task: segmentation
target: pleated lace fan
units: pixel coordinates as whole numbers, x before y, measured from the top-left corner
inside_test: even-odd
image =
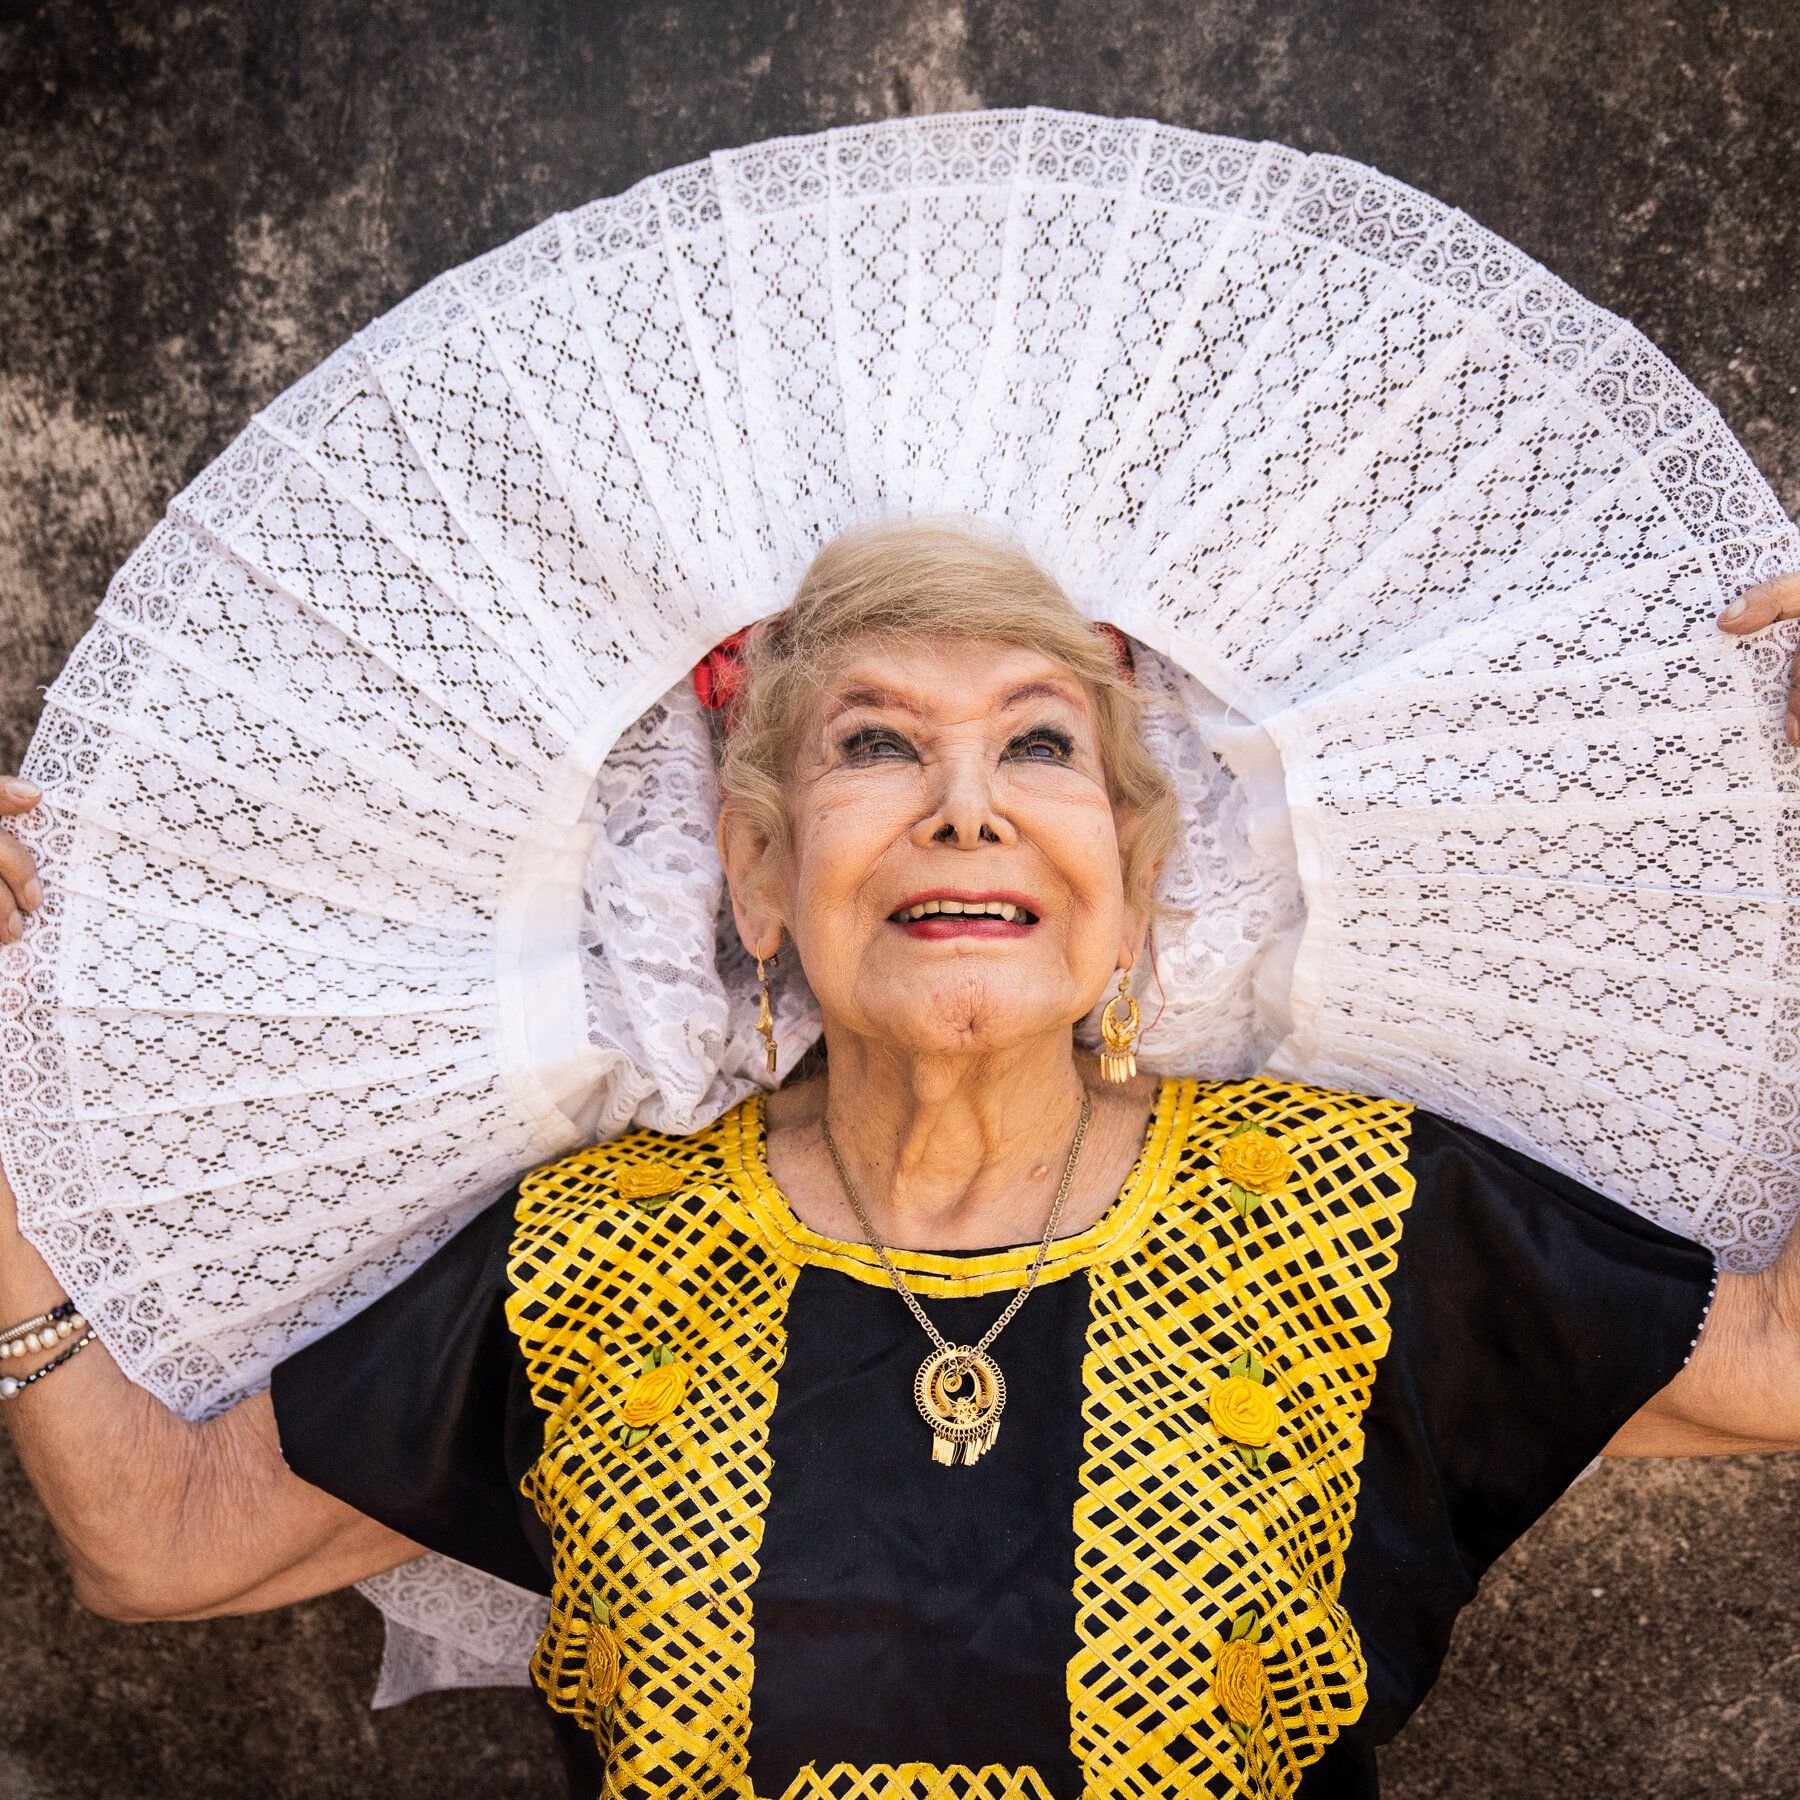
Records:
[[[1008,524],[1087,609],[1130,632],[1164,705],[1153,728],[1187,800],[1188,840],[1165,885],[1191,916],[1158,947],[1168,1004],[1141,1047],[1146,1065],[1211,1075],[1272,1072],[1414,1099],[1523,1147],[1750,1266],[1772,1254],[1796,1204],[1799,774],[1778,727],[1792,628],[1733,642],[1711,621],[1743,585],[1800,564],[1800,538],[1714,409],[1644,337],[1457,211],[1357,163],[1170,128],[1035,108],[883,122],[720,152],[550,221],[420,290],[280,397],[181,496],[121,572],[50,696],[24,766],[46,795],[24,830],[43,863],[46,907],[5,954],[3,1153],[27,1229],[127,1370],[175,1407],[200,1416],[259,1384],[277,1357],[386,1289],[523,1169],[635,1121],[690,1130],[761,1080],[750,974],[721,914],[711,744],[686,673],[717,639],[784,604],[815,546],[883,510],[964,509]],[[519,1679],[542,1602],[434,1557],[369,1585],[393,1621],[383,1697],[454,1682]],[[818,1029],[803,983],[784,969],[777,1018],[785,1070]]]

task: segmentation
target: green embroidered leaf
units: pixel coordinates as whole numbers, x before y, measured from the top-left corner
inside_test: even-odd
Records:
[[[1261,1197],[1235,1182],[1227,1182],[1228,1197],[1235,1210],[1247,1220]]]
[[[1247,1468],[1254,1472],[1261,1473],[1265,1467],[1267,1460],[1267,1450],[1263,1447],[1238,1444],[1234,1446]]]
[[[645,1372],[675,1361],[674,1353],[665,1346],[655,1345],[647,1352],[643,1361],[643,1367]]]
[[[1252,1354],[1248,1349],[1241,1352],[1228,1363],[1226,1373],[1228,1377],[1241,1375],[1247,1372]]]
[[[612,1614],[610,1606],[602,1601],[595,1601],[591,1608],[591,1615],[594,1623],[600,1626],[610,1628],[612,1621]]]
[[[1252,1727],[1233,1720],[1228,1719],[1227,1723],[1231,1731],[1241,1745],[1247,1748],[1253,1733]]]

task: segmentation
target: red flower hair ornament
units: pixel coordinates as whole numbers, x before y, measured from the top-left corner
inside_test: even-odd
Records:
[[[731,707],[742,691],[746,677],[743,653],[751,628],[746,626],[722,640],[693,668],[692,677],[695,692],[702,705],[723,715],[729,724]],[[1093,628],[1107,637],[1112,644],[1122,680],[1134,680],[1134,666],[1128,638],[1116,627],[1100,621]]]
[[[702,705],[712,710],[726,712],[741,690],[745,679],[743,651],[751,628],[745,627],[730,635],[709,651],[693,669],[692,678],[695,692]]]

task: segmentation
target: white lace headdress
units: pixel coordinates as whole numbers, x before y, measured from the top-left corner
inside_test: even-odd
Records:
[[[1778,729],[1793,628],[1728,640],[1712,620],[1745,584],[1800,565],[1800,538],[1715,410],[1642,335],[1455,210],[1357,163],[1162,126],[1033,108],[895,120],[722,151],[547,223],[419,291],[279,398],[181,496],[121,572],[50,696],[24,765],[45,796],[27,823],[48,898],[1,965],[0,1146],[32,1237],[130,1374],[182,1412],[201,1416],[260,1384],[273,1360],[386,1289],[523,1169],[636,1121],[684,1131],[710,1119],[759,1080],[749,972],[721,916],[709,735],[687,672],[725,634],[784,605],[813,550],[848,523],[884,512],[961,509],[1005,523],[1088,611],[1127,630],[1166,706],[1153,729],[1187,801],[1185,851],[1166,879],[1193,922],[1160,946],[1168,1007],[1144,1047],[1149,1066],[1220,1075],[1268,1071],[1413,1099],[1522,1147],[1751,1267],[1771,1254],[1794,1211],[1800,1150],[1800,762]],[[542,1603],[439,1557],[367,1584],[391,1618],[383,1698],[449,1682],[520,1680]],[[778,1014],[784,1069],[817,1032],[804,984],[785,979]]]

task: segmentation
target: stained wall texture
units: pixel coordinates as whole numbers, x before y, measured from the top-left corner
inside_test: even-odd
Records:
[[[60,2],[0,9],[0,762],[16,767],[47,684],[86,625],[107,579],[178,489],[266,402],[358,327],[428,279],[543,217],[720,146],[905,112],[1033,103],[1141,116],[1355,157],[1456,204],[1646,331],[1719,406],[1793,513],[1800,509],[1800,20],[1792,0],[1087,0],[883,0],[660,0],[601,5],[354,0]],[[1386,1760],[1394,1799],[1733,1794],[1769,1800],[1800,1795],[1800,1458],[1607,1467],[1584,1482],[1496,1568],[1461,1628],[1442,1684]],[[130,1629],[74,1607],[48,1529],[8,1452],[0,1451],[0,1800],[246,1796],[524,1796],[556,1791],[546,1731],[519,1692],[440,1694],[371,1714],[379,1622],[351,1595],[246,1620]]]

